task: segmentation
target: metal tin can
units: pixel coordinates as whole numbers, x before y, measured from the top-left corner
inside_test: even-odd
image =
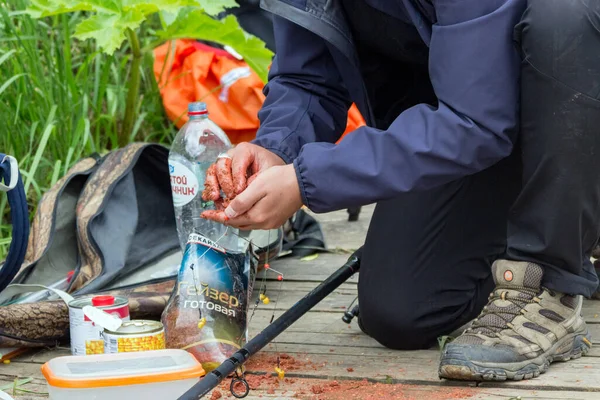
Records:
[[[74,300],[69,303],[70,337],[71,335],[71,351],[73,355],[79,355],[104,354],[104,341],[102,335],[103,328],[94,324],[83,312],[83,307],[88,306],[93,306],[110,314],[117,316],[126,322],[130,320],[129,308],[127,298],[118,296],[91,296]]]
[[[147,320],[133,320],[128,322],[124,322],[118,330],[114,331],[104,330],[103,334],[104,338],[104,353],[118,353],[157,350],[165,349],[165,341],[164,328],[162,322]]]

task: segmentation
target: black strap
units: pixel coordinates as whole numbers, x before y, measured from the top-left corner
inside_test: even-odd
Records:
[[[7,257],[0,270],[0,292],[7,286],[8,286],[19,270],[24,260],[27,248],[30,229],[27,202],[23,184],[16,160],[12,157],[0,153],[0,185],[4,180],[4,184],[0,186],[0,191],[6,191],[8,196],[8,201],[11,211],[12,235],[12,239]]]

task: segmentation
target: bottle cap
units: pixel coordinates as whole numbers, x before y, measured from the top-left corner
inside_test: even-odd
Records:
[[[208,112],[206,103],[202,102],[192,102],[188,104],[188,115],[192,116],[193,115],[206,115]]]
[[[101,296],[96,296],[92,298],[92,305],[96,307],[113,305],[115,300],[113,296],[107,295],[99,295]]]

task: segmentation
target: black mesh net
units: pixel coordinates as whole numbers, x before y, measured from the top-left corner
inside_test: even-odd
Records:
[[[531,288],[538,288],[540,287],[543,275],[543,270],[539,265],[532,263],[528,263],[525,271],[523,283],[523,286]]]

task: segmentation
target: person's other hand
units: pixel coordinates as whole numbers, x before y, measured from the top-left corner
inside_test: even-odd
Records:
[[[206,179],[205,189],[202,196],[204,201],[219,201],[220,197],[220,190],[222,189],[228,199],[233,199],[242,192],[259,173],[275,165],[285,165],[284,161],[274,153],[259,146],[249,143],[241,143],[226,153],[230,158],[220,158],[208,169]]]
[[[272,229],[279,228],[296,212],[302,207],[302,200],[294,166],[290,165],[274,166],[263,171],[252,181],[248,184],[247,188],[233,199],[224,211],[214,210],[209,210],[202,213],[201,217],[223,223],[230,226],[246,230],[255,229]]]

